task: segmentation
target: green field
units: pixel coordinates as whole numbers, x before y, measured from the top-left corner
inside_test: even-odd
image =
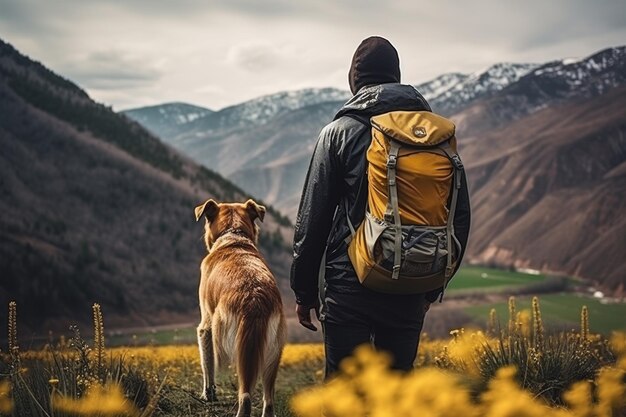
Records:
[[[546,294],[539,297],[542,316],[545,324],[558,323],[578,329],[580,321],[581,306],[586,305],[589,311],[590,331],[608,334],[614,330],[626,330],[626,303],[602,304],[598,299],[569,293],[561,294]],[[505,323],[508,319],[508,306],[506,302],[494,304],[485,304],[464,308],[467,313],[480,320],[486,321],[491,308],[495,308],[501,323]],[[530,310],[532,297],[528,296],[516,297],[516,304],[518,312],[525,309]]]
[[[490,308],[496,308],[501,321],[508,321],[506,298],[508,291],[545,282],[551,279],[543,275],[536,275],[476,266],[462,267],[448,287],[449,293],[459,295],[469,293],[498,293],[503,301],[496,304],[480,304],[463,309],[473,318],[485,324]],[[608,334],[613,330],[626,330],[626,304],[602,304],[599,300],[570,293],[540,295],[542,312],[547,322],[565,326],[578,327],[582,305],[589,307],[591,327],[592,331]],[[184,325],[176,330],[166,329],[139,331],[134,334],[109,334],[107,339],[110,346],[127,345],[133,346],[195,343],[196,337],[195,325],[190,327]],[[530,296],[518,296],[518,310],[530,308]]]
[[[527,285],[545,281],[546,277],[543,275],[534,275],[511,271],[501,270],[491,268],[474,266],[462,267],[455,276],[449,285],[448,290],[453,292],[457,292],[471,290],[482,290],[486,291],[497,290],[503,290],[506,288]]]
[[[178,344],[195,343],[196,339],[196,326],[190,327],[182,327],[179,329],[171,330],[140,331],[133,334],[123,334],[107,333],[107,341],[109,346],[115,346],[126,345],[135,346],[155,345]]]

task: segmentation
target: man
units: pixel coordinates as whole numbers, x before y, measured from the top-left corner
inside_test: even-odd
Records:
[[[390,42],[380,36],[364,39],[355,52],[349,73],[349,82],[353,96],[321,132],[308,170],[297,218],[294,240],[294,259],[291,271],[291,286],[296,296],[298,317],[301,324],[312,331],[317,330],[311,321],[311,310],[315,311],[323,325],[326,360],[326,377],[330,376],[337,370],[342,359],[350,355],[357,345],[373,342],[377,349],[389,352],[393,359],[392,365],[395,369],[408,370],[412,368],[425,315],[431,303],[437,299],[443,289],[421,294],[392,295],[372,291],[361,285],[348,257],[347,250],[350,233],[347,214],[355,228],[364,218],[367,198],[366,153],[371,141],[370,127],[367,122],[371,116],[399,110],[412,111],[431,110],[425,99],[412,86],[400,84],[399,56]],[[469,200],[466,180],[463,175],[454,221],[454,228],[462,249],[456,266],[460,264],[467,242],[470,220]],[[325,254],[323,304],[320,312],[318,272]]]

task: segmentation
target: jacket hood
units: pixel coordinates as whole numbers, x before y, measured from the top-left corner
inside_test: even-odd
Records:
[[[428,103],[414,86],[396,83],[388,83],[383,84],[363,87],[349,100],[348,100],[334,117],[335,120],[347,114],[354,114],[368,119],[373,116],[391,111],[417,111],[421,110],[432,111]]]
[[[373,36],[363,40],[356,50],[353,56],[350,69],[348,76],[351,92],[354,94],[363,87],[369,85],[375,85],[385,83],[399,83],[401,78],[398,52],[394,47],[387,39],[377,36]]]

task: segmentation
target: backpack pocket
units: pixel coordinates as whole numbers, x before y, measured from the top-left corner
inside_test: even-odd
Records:
[[[410,226],[402,226],[402,247],[400,275],[417,278],[442,272],[445,270],[448,251],[446,231],[446,227]],[[381,234],[378,245],[378,251],[375,255],[376,263],[387,270],[392,271],[394,259],[394,251],[395,229],[390,226]]]
[[[348,254],[359,280],[364,286],[377,291],[389,293],[417,293],[426,292],[442,286],[446,284],[445,271],[448,252],[446,226],[436,227],[409,225],[402,225],[402,245],[400,274],[398,279],[391,279],[394,261],[395,229],[392,225],[366,211],[366,217],[357,230],[348,248]],[[460,247],[453,236],[453,258],[456,262]]]

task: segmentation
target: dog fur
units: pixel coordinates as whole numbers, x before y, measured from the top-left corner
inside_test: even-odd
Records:
[[[248,417],[251,413],[251,394],[260,375],[263,387],[263,417],[274,417],[274,386],[286,335],[286,328],[281,297],[274,278],[267,265],[256,248],[259,230],[255,223],[257,217],[262,223],[266,209],[249,199],[246,203],[220,204],[211,199],[195,208],[196,220],[206,217],[205,241],[209,253],[201,263],[201,277],[199,289],[201,320],[197,330],[203,377],[203,398],[210,401],[217,400],[215,385],[215,368],[235,364],[239,386],[239,405],[237,417]]]

